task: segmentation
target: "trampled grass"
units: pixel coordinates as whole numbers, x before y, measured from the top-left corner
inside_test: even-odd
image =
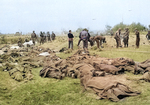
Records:
[[[118,102],[112,102],[108,100],[96,100],[96,95],[91,91],[82,92],[82,86],[80,85],[80,81],[79,79],[75,79],[69,78],[67,77],[62,80],[59,80],[51,78],[41,78],[39,75],[39,71],[43,68],[36,68],[32,70],[32,72],[34,76],[33,80],[27,82],[21,81],[23,82],[18,82],[14,80],[9,76],[8,72],[0,71],[0,105],[149,105],[150,103],[149,98],[150,100],[150,83],[142,81],[136,81],[132,80],[132,78],[136,78],[142,75],[134,75],[130,73],[123,74],[128,78],[131,78],[131,83],[126,84],[131,88],[136,90],[141,91],[141,94],[137,96],[129,97],[125,99]],[[120,48],[116,49],[115,46],[115,40],[109,36],[107,36],[107,44],[104,44],[104,48],[101,48],[101,50],[97,49],[91,49],[97,45],[95,45],[91,48],[89,45],[89,50],[91,55],[96,54],[102,57],[113,58],[121,57],[125,57],[133,59],[135,61],[140,62],[145,61],[145,60],[150,58],[150,51],[149,47],[150,47],[149,43],[146,39],[144,35],[142,36],[141,40],[141,44],[139,49],[136,49],[134,45],[135,43],[135,36],[131,34],[129,42],[129,47],[127,48]],[[74,37],[74,50],[70,53],[59,53],[58,51],[63,47],[68,47],[68,44],[67,37],[57,37],[55,41],[43,44],[42,47],[47,47],[51,49],[56,51],[57,56],[59,56],[64,59],[76,52],[78,48],[77,47],[78,37]],[[82,48],[82,42],[81,44],[80,48]],[[145,44],[142,43],[145,42]]]

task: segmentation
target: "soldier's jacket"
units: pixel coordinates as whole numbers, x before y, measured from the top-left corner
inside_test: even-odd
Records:
[[[36,38],[36,34],[34,33],[32,33],[31,36],[31,38]]]
[[[115,33],[115,37],[113,38],[117,39],[120,39],[120,33],[122,33],[118,31]]]
[[[146,36],[147,39],[150,39],[150,32],[148,32],[148,34]]]
[[[129,31],[127,31],[125,32],[123,37],[125,37],[129,38]]]
[[[52,33],[52,37],[55,37],[55,35],[56,34]]]
[[[40,37],[44,37],[44,36],[41,32]]]
[[[139,33],[139,31],[136,31],[135,34],[137,38],[140,38]]]
[[[47,34],[47,37],[50,37],[50,34]]]

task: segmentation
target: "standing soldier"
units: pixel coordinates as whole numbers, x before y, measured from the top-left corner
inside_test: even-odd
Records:
[[[150,40],[150,31],[148,31],[148,34],[146,36],[147,40]]]
[[[126,27],[125,32],[123,37],[124,47],[128,47],[129,34],[129,29],[127,28]]]
[[[44,38],[43,36],[43,42],[46,42],[46,35],[44,31],[43,34]]]
[[[77,45],[79,49],[79,47],[80,43],[82,39],[81,36],[81,31],[79,35],[79,40]],[[87,38],[91,45],[91,43],[92,43],[90,39],[91,36],[89,32],[88,35],[88,37]],[[84,28],[86,29],[81,30],[83,31],[87,31],[88,33],[88,29]]]
[[[43,45],[44,41],[44,36],[41,30],[40,35],[40,46],[42,42]]]
[[[52,40],[55,40],[56,35],[53,33],[53,30],[52,33]]]
[[[138,30],[137,29],[136,27],[135,29],[136,41],[136,48],[139,48],[140,38],[140,34]]]
[[[31,35],[31,39],[34,45],[35,45],[35,41],[37,37],[36,36],[35,31],[33,31],[33,33]]]
[[[116,30],[115,37],[114,37],[116,40],[116,44],[117,44],[116,48],[121,47],[122,47],[121,44],[120,33],[121,35],[121,28],[119,28],[117,32]]]
[[[73,40],[74,36],[73,35],[71,32],[71,30],[69,30],[68,37],[69,43],[68,48],[72,49],[73,51]]]
[[[48,42],[51,41],[50,34],[48,30],[47,34]]]
[[[83,48],[85,53],[88,52],[88,33],[86,29],[85,28],[82,32],[81,30],[80,36],[81,34],[81,39],[83,42]]]

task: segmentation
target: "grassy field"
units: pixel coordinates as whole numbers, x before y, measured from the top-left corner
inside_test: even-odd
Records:
[[[0,72],[0,105],[150,105],[150,83],[142,81],[135,81],[131,80],[131,82],[125,84],[134,89],[142,92],[139,96],[129,97],[125,99],[118,102],[112,102],[108,100],[97,100],[94,98],[98,97],[91,91],[82,92],[82,88],[80,84],[80,80],[79,79],[75,79],[69,78],[67,77],[62,80],[59,80],[51,78],[41,78],[39,75],[39,71],[43,68],[35,68],[37,69],[33,69],[34,80],[26,82],[22,81],[23,82],[18,82],[12,79],[11,78],[7,72],[1,71]],[[96,48],[96,44],[92,47],[89,46],[89,50],[91,55],[95,55],[96,54],[102,57],[112,58],[123,57],[132,58],[134,61],[139,62],[145,61],[145,60],[150,58],[150,48],[149,50],[150,45],[149,41],[147,41],[145,37],[145,33],[141,34],[140,49],[136,49],[134,45],[135,45],[135,35],[133,34],[130,35],[129,43],[129,47],[127,48],[120,48],[116,49],[115,46],[115,40],[109,36],[106,36],[106,40],[107,42],[101,50],[97,49]],[[55,41],[41,45],[41,46],[50,48],[51,49],[56,51],[57,56],[59,56],[64,59],[71,55],[77,51],[78,47],[77,48],[78,37],[74,37],[74,50],[70,53],[60,53],[58,52],[61,48],[66,47],[68,47],[68,44],[67,37],[63,36],[64,37],[57,37]],[[125,74],[121,76],[123,77],[132,79],[133,78],[139,77],[141,75],[134,75],[130,73]],[[82,42],[81,44],[80,48],[82,48]],[[38,43],[37,46],[39,45]]]

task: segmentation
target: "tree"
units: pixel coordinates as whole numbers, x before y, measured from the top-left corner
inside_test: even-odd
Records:
[[[75,31],[78,33],[80,33],[83,29],[84,28],[79,28]]]
[[[113,27],[113,31],[116,31],[120,28],[123,30],[127,27],[129,26],[125,24],[122,23],[124,22],[122,22],[118,24]]]
[[[112,27],[108,25],[104,26],[106,27],[106,32],[107,34],[111,32],[111,29]]]
[[[147,28],[145,26],[138,22],[138,23],[133,22],[129,27],[130,31],[132,31],[132,33],[135,29],[136,28],[140,31],[147,30]]]

